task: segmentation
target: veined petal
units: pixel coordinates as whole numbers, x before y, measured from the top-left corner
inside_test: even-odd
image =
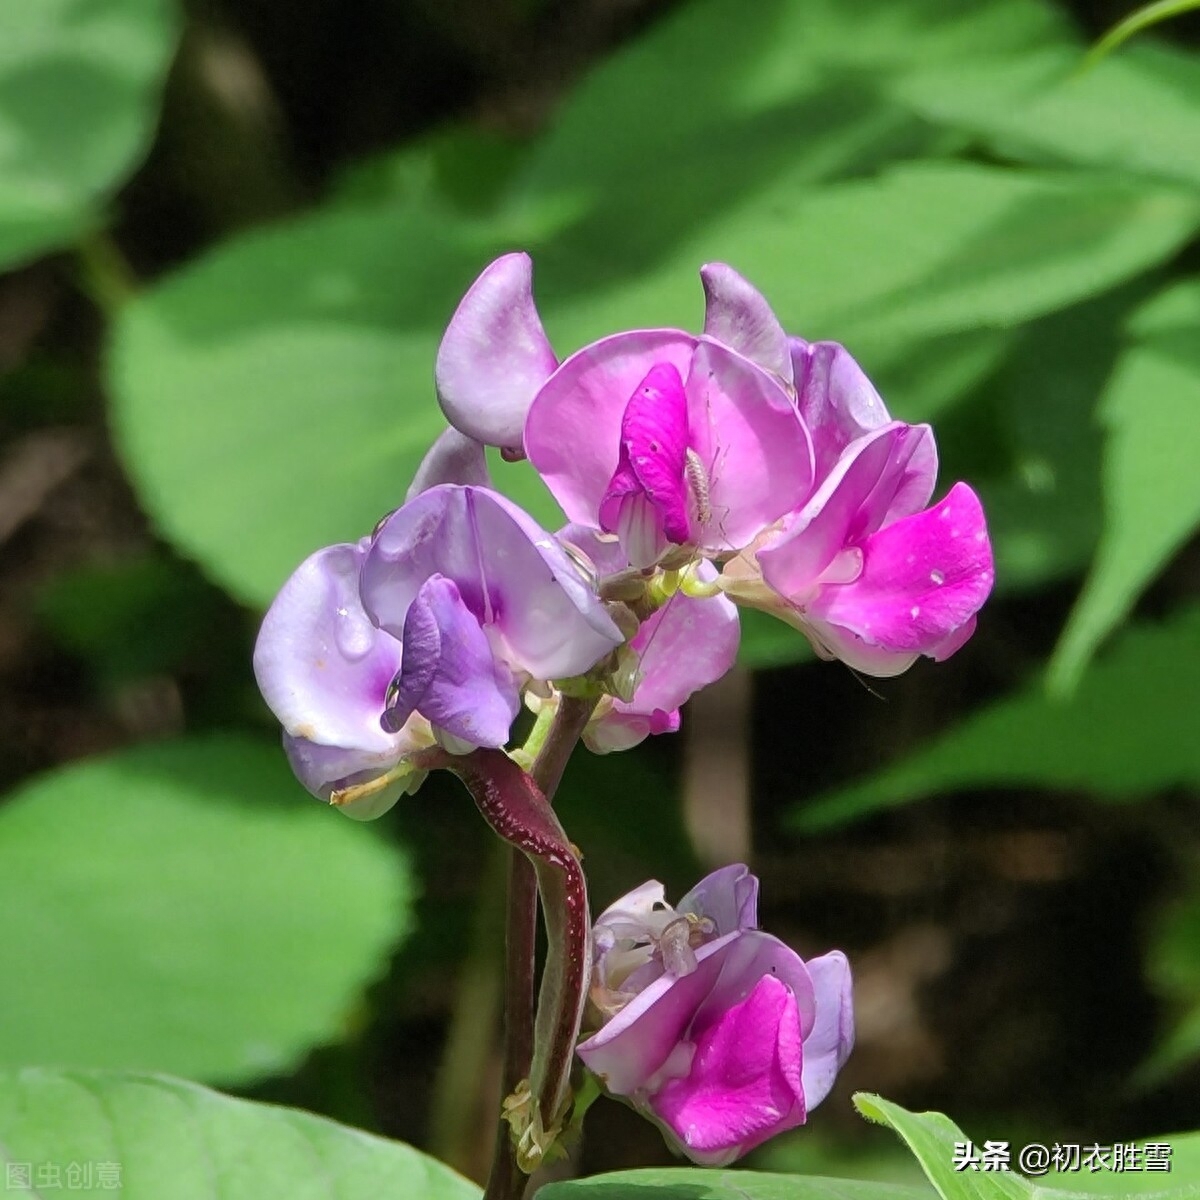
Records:
[[[537,390],[554,371],[558,363],[538,316],[532,293],[532,261],[526,253],[510,253],[490,263],[467,292],[451,320],[439,348],[435,368],[436,395],[448,421],[461,432],[485,444],[506,447],[520,447],[526,414]]]
[[[723,1011],[699,1036],[689,1072],[685,1078],[668,1080],[651,1100],[653,1111],[674,1135],[690,1159],[713,1165],[729,1162],[774,1135],[803,1123],[807,1114],[801,1082],[802,1044],[795,995],[774,976],[760,976],[745,999]]]
[[[823,586],[808,607],[808,617],[871,647],[898,655],[934,654],[946,657],[946,643],[972,619],[990,593],[994,578],[992,555],[983,512],[977,496],[968,486],[959,482],[939,505],[894,523],[868,537],[863,544],[863,571],[853,583]]]
[[[436,439],[419,466],[406,495],[407,501],[435,486],[446,483],[490,487],[492,483],[486,461],[484,445],[450,426]]]
[[[766,527],[801,505],[810,492],[813,480],[813,457],[808,434],[781,382],[736,352],[706,338],[697,346],[687,377],[689,441],[705,472],[706,511],[697,514],[699,547],[717,554],[747,545]]]
[[[838,950],[807,961],[806,966],[813,983],[816,1000],[816,1018],[814,1026],[804,1042],[802,1082],[806,1107],[810,1111],[824,1099],[832,1087],[836,1075],[852,1051],[855,1036],[850,967],[845,955]]]
[[[405,618],[403,670],[398,678],[394,706],[388,711],[393,724],[404,724],[414,711],[425,717],[433,726],[475,746],[502,747],[508,740],[511,724],[519,709],[519,690],[508,667],[496,662],[489,642],[478,621],[464,603],[455,582],[435,574],[422,585]]]
[[[700,273],[705,295],[704,335],[725,344],[765,369],[779,376],[788,385],[792,384],[793,370],[787,336],[764,297],[743,277],[731,267],[723,263],[711,263],[702,267]]]
[[[656,364],[669,364],[685,377],[697,339],[678,330],[660,329],[620,333],[595,342],[568,358],[534,397],[525,426],[525,449],[528,457],[570,520],[597,527],[600,506],[619,463],[622,421],[631,396]]]
[[[359,599],[359,572],[366,555],[364,544],[336,544],[313,553],[288,579],[265,615],[254,650],[254,671],[263,696],[289,736],[349,753],[345,772],[351,775],[376,763],[395,762],[400,753],[397,735],[386,734],[378,725],[387,689],[401,662],[401,642],[373,625]],[[362,756],[361,765],[354,767],[356,753]]]

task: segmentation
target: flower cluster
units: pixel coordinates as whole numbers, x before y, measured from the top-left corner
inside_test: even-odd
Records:
[[[848,964],[837,950],[807,962],[757,926],[757,880],[741,865],[715,871],[672,909],[657,882],[640,887],[602,913],[593,931],[589,990],[586,886],[574,849],[530,773],[502,754],[523,703],[550,730],[559,716],[595,752],[617,751],[678,727],[683,702],[731,668],[738,647],[738,604],[768,611],[804,633],[820,655],[876,676],[897,675],[922,655],[944,660],[968,639],[993,582],[991,549],[979,498],[962,482],[931,507],[938,460],[931,428],[897,421],[843,346],[788,336],[761,294],[725,264],[701,269],[706,311],[700,335],[667,328],[616,332],[558,361],[534,304],[529,256],[511,253],[491,263],[463,298],[442,340],[435,367],[436,394],[450,425],[429,450],[403,503],[363,539],[317,550],[287,580],[264,620],[253,660],[261,692],[282,724],[288,760],[307,789],[358,817],[373,817],[419,786],[430,765],[449,768],[467,783],[494,830],[533,860],[550,941],[537,1028],[561,1033],[535,1050],[531,1075],[505,1108],[529,1170],[552,1146],[567,1112],[570,1054],[586,1001],[590,1027],[576,1051],[606,1089],[650,1117],[679,1151],[700,1163],[727,1164],[774,1134],[800,1124],[827,1093],[854,1040]],[[484,454],[486,445],[531,463],[567,517],[552,533],[493,488]]]

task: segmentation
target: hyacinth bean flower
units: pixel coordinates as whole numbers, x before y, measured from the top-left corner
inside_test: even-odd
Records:
[[[254,651],[254,670],[263,697],[283,727],[285,752],[298,779],[312,794],[328,802],[337,795],[343,812],[362,820],[378,816],[422,782],[424,774],[403,770],[404,757],[435,742],[428,721],[416,716],[391,732],[380,726],[388,689],[400,668],[402,647],[394,637],[372,625],[359,597],[359,576],[371,540],[365,538],[355,544],[338,544],[314,552],[288,579],[267,612]]]
[[[643,621],[623,653],[630,671],[622,696],[604,696],[582,736],[589,749],[600,754],[630,748],[652,734],[677,731],[680,726],[680,706],[695,692],[716,681],[734,665],[740,636],[736,606],[722,596],[696,598],[678,591]],[[581,552],[598,580],[624,572],[629,566],[617,542],[583,526],[570,526],[559,532],[559,538]],[[699,567],[698,577],[708,582],[716,578],[716,569],[706,562]]]
[[[674,546],[693,546],[714,557],[748,544],[760,531],[799,505],[810,492],[813,476],[812,447],[791,395],[791,361],[785,334],[763,298],[729,266],[712,263],[701,271],[706,298],[704,334],[696,336],[670,328],[618,333],[587,345],[558,366],[534,306],[529,256],[512,253],[491,264],[470,289],[450,323],[438,354],[437,390],[448,419],[466,435],[512,450],[523,421],[523,449],[571,521],[618,535],[631,564],[650,567]]]
[[[733,865],[710,874],[673,908],[666,903],[662,885],[652,881],[634,890],[603,912],[595,924],[591,1002],[601,1027],[577,1046],[578,1055],[611,1093],[655,1121],[673,1148],[704,1165],[726,1165],[776,1134],[799,1125],[828,1093],[854,1042],[850,971],[843,954],[833,951],[806,963],[781,941],[756,929],[758,880],[742,865]]]
[[[416,496],[379,524],[361,568],[360,591],[363,607],[373,625],[401,645],[400,668],[391,681],[381,721],[385,730],[401,729],[415,712],[427,719],[446,748],[501,747],[507,742],[523,686],[531,680],[552,680],[582,674],[625,640],[579,568],[559,542],[516,505],[487,488],[440,483]]]
[[[734,600],[767,610],[805,632],[821,657],[841,659],[853,668],[875,676],[898,675],[922,655],[941,661],[955,652],[974,632],[975,615],[991,591],[994,575],[991,549],[981,502],[969,486],[958,482],[941,502],[928,509],[938,466],[932,429],[891,420],[880,397],[844,347],[791,340],[798,408],[812,435],[818,476],[816,489],[803,506],[723,568],[722,587]]]

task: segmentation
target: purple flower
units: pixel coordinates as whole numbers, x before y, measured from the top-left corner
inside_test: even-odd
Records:
[[[518,708],[521,689],[529,680],[550,680],[580,675],[625,640],[603,605],[564,548],[517,506],[487,488],[441,484],[417,495],[380,524],[361,568],[360,590],[363,606],[373,625],[401,646],[400,667],[390,684],[383,720],[384,729],[400,729],[414,712],[428,719],[447,747],[504,746]]]
[[[254,651],[254,669],[261,692],[284,729],[284,747],[298,779],[314,795],[329,802],[337,792],[344,812],[362,819],[378,816],[422,782],[424,773],[403,770],[405,755],[434,743],[429,723],[419,716],[390,731],[380,726],[388,689],[401,664],[401,644],[370,622],[359,597],[359,576],[370,539],[355,544],[339,544],[317,551],[302,563],[284,585],[265,616]]]
[[[906,670],[921,654],[942,661],[960,647],[975,629],[975,615],[990,593],[994,577],[991,549],[981,503],[969,486],[958,482],[938,505],[928,509],[938,467],[932,429],[891,420],[881,399],[849,354],[840,345],[792,340],[798,408],[812,435],[817,472],[817,489],[798,510],[723,569],[722,587],[733,599],[771,612],[804,631],[820,654],[872,675],[891,676]]]
[[[627,676],[620,695],[603,697],[583,736],[588,748],[600,754],[630,748],[652,734],[678,731],[680,724],[680,707],[692,694],[722,677],[735,663],[739,637],[739,624],[736,606],[722,596],[695,598],[678,591],[642,622],[623,654]],[[617,541],[575,524],[560,531],[559,537],[584,554],[600,580],[628,571],[629,565]],[[698,568],[698,577],[705,582],[716,579],[716,570],[706,562]]]
[[[622,1098],[658,1124],[671,1145],[697,1163],[727,1164],[772,1136],[805,1122],[807,1113],[825,1097],[854,1043],[849,966],[840,951],[804,963],[785,943],[756,929],[758,880],[742,865],[733,865],[710,874],[673,908],[666,904],[662,886],[654,881],[634,890],[604,912],[595,924],[592,1003],[604,1024],[577,1047],[582,1061],[599,1077],[610,1094]]]
[[[691,545],[716,556],[748,544],[761,530],[803,502],[812,485],[812,449],[791,397],[791,366],[786,337],[764,299],[731,268],[715,263],[701,270],[706,296],[705,331],[699,337],[668,328],[618,333],[590,344],[557,366],[534,307],[528,256],[508,255],[490,265],[472,287],[452,319],[439,352],[438,387],[447,416],[464,434],[512,449],[515,432],[524,420],[524,450],[571,521],[618,534],[631,563],[652,566],[672,546]]]

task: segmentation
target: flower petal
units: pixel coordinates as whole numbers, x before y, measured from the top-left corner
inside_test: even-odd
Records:
[[[439,348],[435,368],[436,395],[448,421],[466,435],[486,444],[511,448],[520,447],[526,414],[536,391],[554,371],[558,362],[538,316],[532,293],[532,261],[526,253],[510,253],[492,262],[469,289],[451,320]]]
[[[689,540],[690,524],[684,471],[688,446],[687,399],[679,371],[669,363],[656,363],[631,395],[622,418],[618,465],[601,501],[598,513],[601,530],[616,533],[623,497],[643,494],[651,504],[659,525],[668,540],[681,545]]]
[[[434,727],[475,746],[502,747],[508,740],[511,725],[519,709],[519,690],[508,667],[496,662],[490,644],[477,619],[464,604],[456,583],[436,573],[424,583],[407,611],[404,628],[403,669],[399,677],[394,706],[388,714],[393,724],[403,724],[413,712],[420,712]]]
[[[992,555],[982,507],[973,490],[959,482],[939,505],[894,523],[868,537],[863,544],[863,571],[853,583],[824,586],[808,607],[808,615],[839,658],[860,669],[877,672],[854,657],[855,643],[902,656],[938,653],[942,658],[962,643],[953,637],[972,619],[990,593],[994,578]]]
[[[842,345],[834,342],[809,342],[793,337],[790,341],[798,410],[812,436],[818,482],[829,472],[846,446],[861,436],[890,422],[891,418],[880,396],[860,367]]]
[[[722,263],[711,263],[702,267],[700,273],[705,295],[704,335],[728,346],[765,369],[779,376],[788,384],[792,383],[793,371],[787,336],[764,297],[743,277],[731,267]]]
[[[622,423],[628,401],[655,364],[669,364],[685,377],[697,339],[677,330],[659,329],[621,333],[594,342],[566,360],[533,399],[525,426],[525,452],[570,521],[597,527],[599,507],[618,466]]]
[[[483,444],[452,427],[448,427],[434,442],[420,464],[406,495],[407,501],[435,486],[446,483],[490,487],[492,483],[488,469]]]
[[[812,1030],[804,1041],[802,1082],[806,1107],[810,1112],[825,1098],[831,1089],[836,1075],[852,1051],[855,1036],[850,967],[845,955],[839,951],[832,951],[824,955],[807,961],[806,966],[813,983],[816,1000],[816,1019]]]
[[[807,1114],[801,1082],[802,1044],[795,996],[782,982],[770,975],[759,978],[745,999],[724,1011],[700,1036],[687,1078],[668,1080],[650,1102],[655,1113],[675,1135],[685,1153],[695,1161],[711,1164],[727,1164],[773,1135],[803,1123]]]
[[[781,382],[737,353],[707,339],[697,346],[687,377],[689,440],[707,475],[707,512],[698,514],[699,533],[697,544],[715,554],[744,546],[768,526],[803,503],[813,484],[813,458],[808,434]]]
[[[678,903],[678,910],[709,918],[715,923],[719,934],[756,928],[759,881],[744,864],[732,864],[712,872],[691,889]]]
[[[402,750],[399,735],[385,733],[378,725],[387,689],[401,662],[401,642],[373,626],[359,599],[359,573],[366,556],[365,543],[332,545],[313,554],[288,578],[265,616],[254,650],[254,671],[263,696],[289,736],[347,753],[334,779],[397,760]]]
[[[923,443],[933,440],[928,427],[892,422],[856,440],[848,446],[809,502],[785,525],[782,533],[756,554],[767,584],[797,604],[805,604],[809,593],[845,548],[857,543],[884,524],[895,505],[896,493],[902,490],[911,495],[909,466],[915,456],[924,461]]]

